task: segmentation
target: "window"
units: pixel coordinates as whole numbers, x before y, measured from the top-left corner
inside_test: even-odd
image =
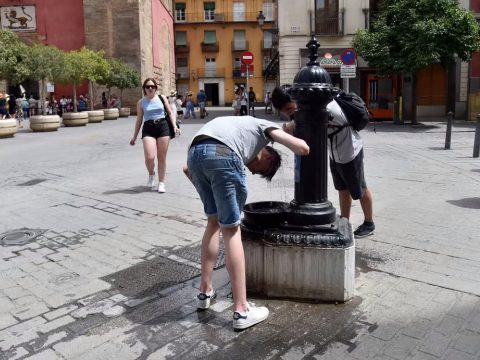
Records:
[[[204,20],[207,21],[214,21],[215,19],[215,2],[205,2],[204,5]]]
[[[177,59],[177,67],[187,67],[188,65],[188,58],[182,57],[178,58]]]
[[[234,60],[233,66],[234,70],[240,70],[241,68],[241,61],[240,57],[235,57]]]
[[[320,35],[337,35],[339,32],[339,0],[315,0],[315,32]]]
[[[265,17],[265,21],[272,21],[274,20],[273,16],[274,12],[274,8],[273,3],[264,3],[263,6],[263,14]]]
[[[204,39],[203,43],[206,44],[216,44],[216,31],[214,30],[205,30],[204,33]]]
[[[234,50],[246,50],[246,43],[245,30],[234,30]]]
[[[245,21],[245,3],[243,2],[234,2],[233,5],[233,20],[236,21]]]
[[[185,22],[186,20],[186,15],[185,11],[186,7],[185,3],[176,3],[175,8],[175,20],[178,22]]]
[[[263,48],[265,49],[269,49],[273,47],[273,33],[270,31],[264,31],[263,36]]]
[[[183,46],[187,45],[187,33],[184,31],[176,31],[175,34],[175,45],[182,46],[183,44]]]

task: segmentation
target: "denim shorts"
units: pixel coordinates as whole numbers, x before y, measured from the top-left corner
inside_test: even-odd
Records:
[[[246,175],[244,164],[238,155],[228,147],[212,139],[193,145],[189,148],[187,165],[192,178],[192,181],[204,205],[204,211],[207,217],[217,216],[220,226],[225,228],[234,227],[240,224],[241,220],[241,212],[245,204],[247,196]]]

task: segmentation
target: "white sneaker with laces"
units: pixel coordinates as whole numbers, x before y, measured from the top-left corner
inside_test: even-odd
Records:
[[[158,192],[161,193],[165,193],[166,191],[165,184],[163,182],[159,182],[158,187]]]
[[[148,178],[147,185],[145,185],[153,190],[155,189],[155,174],[151,175],[150,174]]]
[[[244,312],[234,312],[233,319],[233,328],[236,330],[242,330],[252,326],[263,321],[267,318],[269,314],[269,310],[265,307],[256,307],[254,303],[249,303],[249,308]]]
[[[214,300],[217,296],[216,292],[212,289],[210,292],[206,293],[199,293],[197,296],[197,309],[207,309],[211,306],[212,300]]]

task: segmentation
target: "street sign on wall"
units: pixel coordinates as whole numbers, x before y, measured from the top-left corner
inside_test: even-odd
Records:
[[[356,61],[356,54],[354,50],[355,49],[344,49],[341,53],[340,57],[344,65],[355,65]]]
[[[341,78],[355,78],[356,76],[356,65],[341,65],[341,73],[340,71]]]

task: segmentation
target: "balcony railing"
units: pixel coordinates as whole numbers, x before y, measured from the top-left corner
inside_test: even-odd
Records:
[[[190,23],[213,22],[257,22],[258,11],[254,12],[218,12],[214,10],[207,10],[209,11],[195,12],[185,12],[177,13],[175,19],[175,23]],[[265,23],[270,23],[274,21],[274,17],[268,20],[265,20]]]
[[[315,24],[315,32],[317,35],[332,36],[342,36],[344,33],[344,10],[341,10],[338,16],[334,17],[328,17],[320,16],[316,15]]]
[[[218,42],[214,43],[207,43],[201,42],[202,52],[218,52],[219,50],[219,44]]]
[[[232,77],[234,78],[238,78],[242,77],[242,74],[241,69],[233,69],[232,73]]]
[[[197,76],[200,78],[220,78],[225,77],[225,68],[210,68],[212,69],[206,68],[199,68],[201,69],[197,69]]]
[[[175,45],[175,50],[176,54],[188,54],[189,52],[189,45],[187,44],[183,45]]]
[[[249,47],[249,42],[246,40],[233,40],[232,43],[232,51],[244,51],[248,49]]]

